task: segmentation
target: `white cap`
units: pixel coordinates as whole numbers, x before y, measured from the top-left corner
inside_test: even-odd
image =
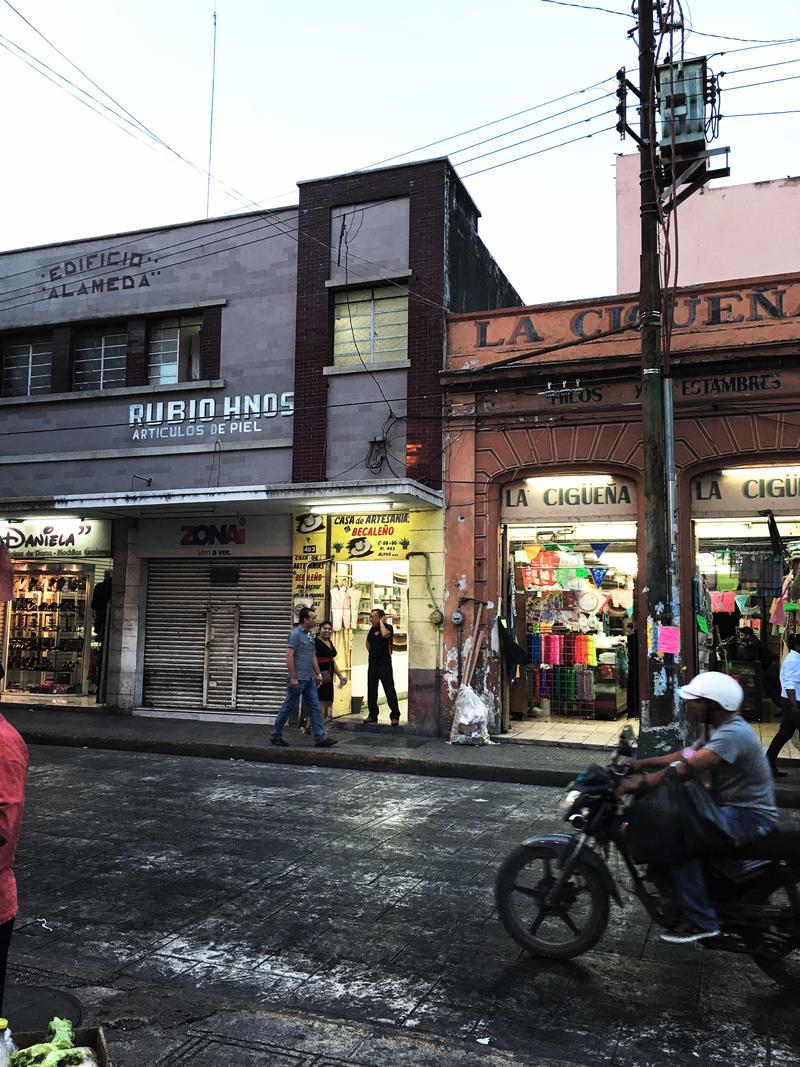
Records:
[[[714,701],[730,712],[736,712],[741,706],[744,699],[744,691],[738,682],[730,676],[717,672],[707,672],[698,675],[686,685],[678,689],[679,696],[685,700],[705,699]]]

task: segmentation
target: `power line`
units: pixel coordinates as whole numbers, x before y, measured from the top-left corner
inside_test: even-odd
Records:
[[[610,92],[575,106],[522,125],[465,146],[450,153],[450,159],[472,149],[533,127],[591,105],[615,96],[615,94]],[[558,132],[556,129],[550,132]],[[468,161],[460,161],[463,163]]]
[[[468,129],[408,150],[364,166],[358,170],[368,170],[405,157],[412,154],[431,148],[490,127],[551,105],[600,87],[615,79],[614,75],[602,80],[521,110]]]
[[[613,9],[592,5],[570,2],[567,0],[540,0],[540,2],[553,4],[559,6],[597,12],[606,13],[631,19],[635,18],[632,14]]]
[[[613,109],[607,109],[606,111],[593,115],[533,136],[480,154],[461,161],[459,165],[466,165],[477,160],[488,157],[554,134],[604,117],[613,113]]]
[[[800,80],[800,75],[794,75],[781,78],[765,80],[753,83],[749,83],[742,85],[738,85],[729,87],[725,87],[724,92],[727,94],[737,90],[764,86],[794,80]]]
[[[727,114],[721,114],[720,119],[733,119],[749,117],[757,117],[778,116],[792,114],[800,114],[800,109],[786,109],[788,110],[765,111],[745,113]]]
[[[800,37],[787,38],[783,39],[762,39],[734,36],[710,33],[705,33],[692,28],[687,32],[697,36],[722,40],[729,40],[735,42],[741,42],[759,45],[776,45],[796,43],[800,41]]]
[[[471,172],[466,175],[461,175],[462,180],[527,159],[549,152],[558,148],[573,144],[581,141],[590,139],[595,136],[616,129],[616,126],[612,126],[575,138],[571,139],[543,149],[517,157],[513,159]]]
[[[720,77],[738,73],[767,69],[775,67],[800,63],[800,57],[782,61],[742,68],[737,68],[727,71],[721,71],[718,76]]]

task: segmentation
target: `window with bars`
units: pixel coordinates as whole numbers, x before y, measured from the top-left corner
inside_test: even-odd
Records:
[[[114,331],[80,334],[75,338],[73,365],[73,388],[77,391],[106,389],[126,386],[127,333],[121,330]]]
[[[52,370],[52,346],[50,341],[17,341],[6,344],[3,356],[2,395],[8,397],[18,397],[46,393],[51,390]]]
[[[408,286],[384,285],[372,287],[337,291],[334,296],[333,363],[340,366],[367,364],[371,365],[407,359],[408,349]]]
[[[183,316],[154,321],[150,326],[148,348],[148,384],[174,384],[179,382],[201,380],[201,334],[203,321],[202,316]]]

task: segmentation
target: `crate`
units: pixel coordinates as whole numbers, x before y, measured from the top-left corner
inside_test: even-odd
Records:
[[[91,1048],[97,1056],[100,1067],[112,1067],[104,1034],[102,1027],[76,1027],[74,1033],[74,1042],[76,1046],[85,1046]],[[46,1031],[34,1032],[12,1031],[13,1040],[19,1050],[48,1040]]]

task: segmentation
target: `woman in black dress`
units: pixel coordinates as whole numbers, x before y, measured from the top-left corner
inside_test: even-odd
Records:
[[[318,697],[324,721],[331,719],[331,710],[334,698],[333,681],[334,673],[338,677],[340,688],[344,687],[346,680],[345,676],[339,669],[336,663],[337,651],[331,640],[333,631],[332,622],[324,619],[320,626],[318,635],[315,639],[315,650],[323,680],[318,689]]]

